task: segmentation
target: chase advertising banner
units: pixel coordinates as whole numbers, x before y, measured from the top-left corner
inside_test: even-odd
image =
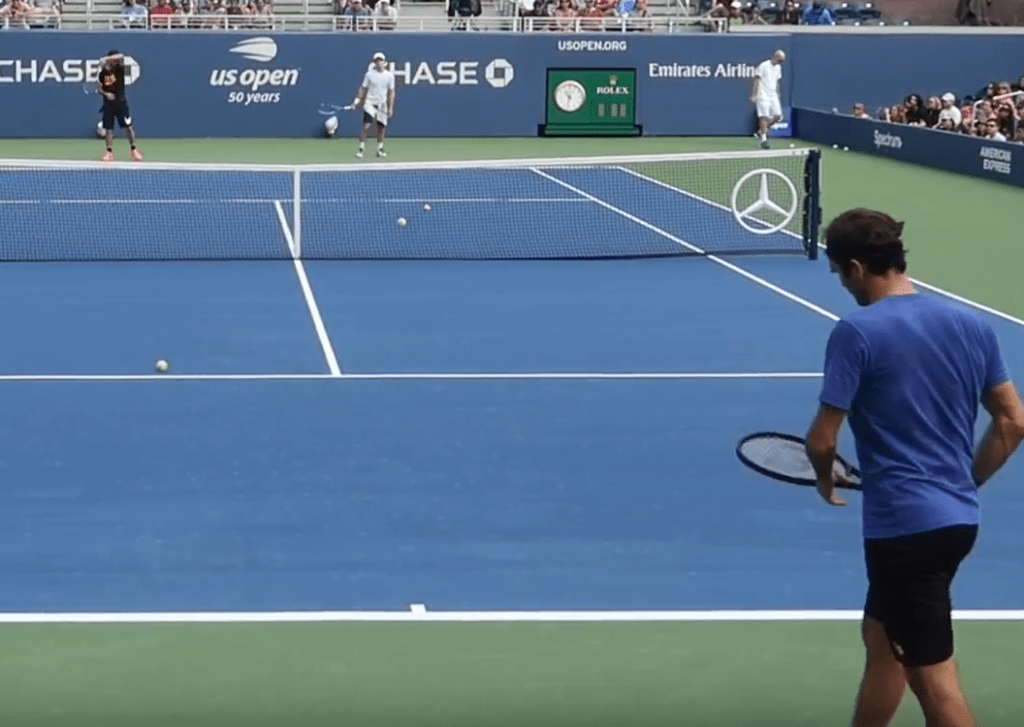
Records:
[[[801,138],[820,144],[846,146],[851,150],[918,164],[929,167],[1024,187],[1024,146],[954,133],[871,120],[801,108],[796,110],[796,127]]]
[[[7,137],[79,137],[94,133],[101,103],[92,86],[98,58],[113,48],[133,58],[128,99],[140,137],[299,137],[320,134],[326,115],[337,114],[342,135],[355,135],[361,116],[340,109],[352,100],[375,51],[384,51],[399,83],[390,133],[396,136],[534,136],[546,115],[546,76],[548,67],[637,69],[637,121],[650,135],[750,135],[755,129],[754,109],[749,99],[754,67],[777,49],[790,50],[789,36],[640,36],[512,34],[337,33],[245,34],[239,33],[36,31],[4,34],[0,52],[0,99],[8,111],[0,123],[0,135]],[[787,64],[782,85],[782,106],[789,110],[791,89]],[[774,135],[788,135],[788,124],[782,124]]]

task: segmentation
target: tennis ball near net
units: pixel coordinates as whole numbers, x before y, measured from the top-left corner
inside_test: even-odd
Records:
[[[407,220],[403,217],[399,217],[397,221],[398,225],[400,226],[404,226],[407,224]]]
[[[168,361],[160,359],[156,363],[156,370],[160,372],[166,372],[169,367]]]

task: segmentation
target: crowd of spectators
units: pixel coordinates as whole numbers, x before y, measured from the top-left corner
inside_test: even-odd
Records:
[[[586,31],[603,30],[604,20],[608,18],[641,18],[648,17],[648,0],[633,0],[626,2],[619,0],[519,0],[519,14],[524,17],[533,18],[532,24],[533,30],[572,31]]]
[[[393,30],[397,24],[397,9],[391,0],[334,0],[334,12],[337,17],[335,27],[340,30]]]
[[[726,19],[729,25],[745,24],[764,25],[835,25],[841,23],[878,21],[882,16],[875,2],[866,1],[836,2],[829,4],[816,0],[809,2],[793,0],[712,0],[711,5],[704,7],[706,18]]]
[[[0,28],[51,28],[59,26],[61,14],[61,5],[59,0],[0,0]]]
[[[990,83],[981,93],[958,98],[952,91],[925,99],[919,94],[910,94],[901,102],[878,110],[873,116],[867,112],[864,104],[858,103],[853,106],[852,115],[861,118],[873,118],[884,121],[988,138],[995,140],[1024,143],[1024,74],[1016,84],[1003,80]]]
[[[271,0],[148,0],[122,0],[122,25],[127,28],[215,28],[252,29],[267,28],[273,25],[273,6]]]

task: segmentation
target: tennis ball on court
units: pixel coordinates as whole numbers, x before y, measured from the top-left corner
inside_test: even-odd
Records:
[[[789,146],[791,148],[795,148],[795,144],[794,143],[790,143]]]
[[[157,371],[162,372],[166,372],[170,366],[167,361],[161,359],[156,362],[156,367]]]
[[[404,217],[399,217],[401,218],[398,218],[397,222],[399,226],[404,226],[408,223]]]
[[[425,211],[429,211],[431,209],[431,205],[429,204],[424,204],[423,208]]]
[[[843,149],[845,151],[849,151],[849,147],[848,146],[844,146]]]
[[[832,147],[834,149],[838,149],[838,144],[833,144]]]

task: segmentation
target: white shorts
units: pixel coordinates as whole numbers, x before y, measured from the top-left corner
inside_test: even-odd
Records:
[[[756,100],[757,118],[776,118],[782,116],[780,101],[777,96],[769,98],[759,96]]]

